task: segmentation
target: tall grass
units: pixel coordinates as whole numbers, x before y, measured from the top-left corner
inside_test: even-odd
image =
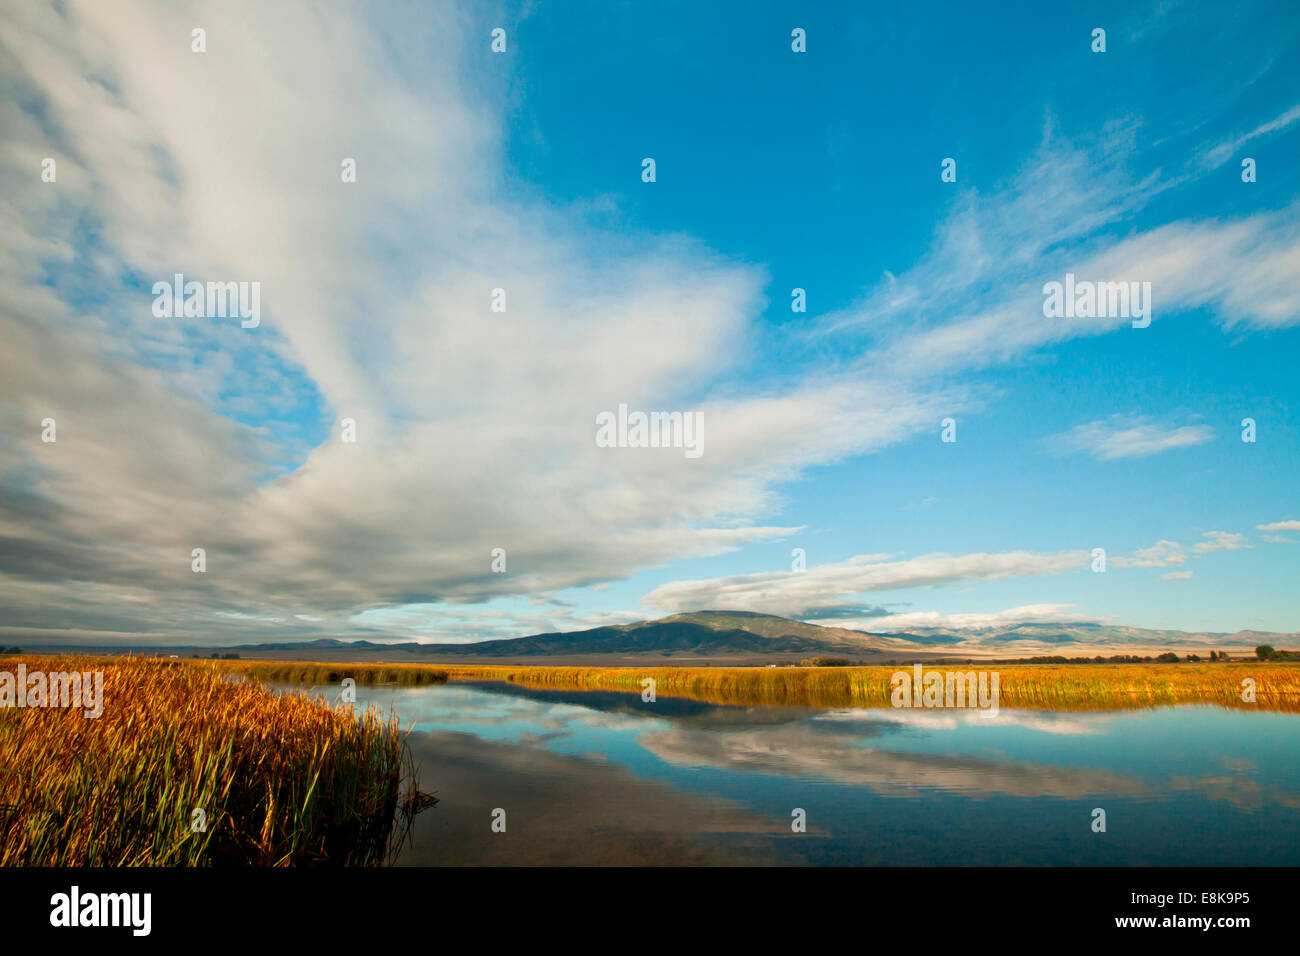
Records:
[[[223,672],[241,674],[264,681],[310,685],[338,685],[346,678],[352,678],[357,685],[391,684],[415,686],[447,682],[447,669],[405,664],[366,664],[260,661],[213,661],[212,666]]]
[[[88,719],[76,708],[0,708],[0,770],[17,771],[3,774],[0,819],[0,865],[196,865],[377,864],[389,857],[414,812],[429,799],[416,791],[410,753],[395,717],[331,707],[300,695],[279,695],[252,681],[235,680],[213,665],[197,662],[79,657],[23,658],[29,671],[104,671],[103,716]],[[206,814],[206,831],[193,831],[194,809]],[[18,661],[6,658],[3,669],[13,672]]]
[[[225,661],[214,666],[268,680],[314,684],[334,683],[349,675],[359,683],[419,684],[477,680],[510,682],[537,688],[641,692],[644,677],[655,678],[657,694],[723,704],[754,706],[890,706],[890,677],[901,670],[911,673],[911,666],[823,667],[596,667],[397,663],[384,665]],[[1251,661],[1230,663],[1120,664],[997,664],[989,662],[925,665],[924,672],[997,671],[1001,707],[1058,710],[1110,710],[1184,704],[1212,704],[1237,709],[1300,712],[1300,663]],[[1242,700],[1244,678],[1254,681],[1255,701]]]
[[[1057,710],[1112,710],[1180,704],[1211,704],[1238,709],[1300,712],[1300,665],[1257,662],[1220,664],[1052,665],[949,664],[925,667],[923,671],[995,671],[999,674],[1000,707]],[[641,692],[643,678],[654,677],[657,694],[719,703],[758,706],[874,707],[890,705],[890,677],[901,670],[911,673],[911,667],[884,666],[819,668],[768,668],[664,667],[628,668],[444,665],[450,680],[501,680],[539,688],[623,690]],[[1255,702],[1242,700],[1244,678],[1254,681]]]

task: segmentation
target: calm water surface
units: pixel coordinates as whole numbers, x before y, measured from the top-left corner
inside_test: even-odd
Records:
[[[411,735],[422,789],[436,791],[441,803],[419,816],[404,864],[676,864],[691,863],[911,865],[1296,865],[1300,858],[1300,716],[1196,707],[1093,713],[1003,710],[993,719],[968,711],[736,707],[665,698],[646,704],[636,694],[531,690],[508,684],[483,683],[414,688],[358,687],[358,703],[395,711]],[[791,832],[793,809],[806,810],[807,833]],[[506,833],[491,832],[495,808],[506,810]],[[1106,812],[1106,833],[1092,832],[1093,809]]]

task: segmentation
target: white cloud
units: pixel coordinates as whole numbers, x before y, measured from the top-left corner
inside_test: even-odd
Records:
[[[1186,562],[1187,557],[1179,543],[1168,540],[1161,540],[1151,547],[1140,549],[1131,556],[1118,555],[1111,558],[1110,563],[1117,567],[1156,567],[1180,565]]]
[[[1247,549],[1253,546],[1248,545],[1245,534],[1220,531],[1205,532],[1203,537],[1208,539],[1196,543],[1193,547],[1193,551],[1197,553],[1206,553],[1227,550]]]
[[[665,613],[712,609],[739,609],[770,613],[790,617],[804,617],[819,608],[839,606],[854,596],[873,592],[940,585],[976,580],[991,580],[1041,574],[1057,574],[1084,566],[1088,556],[1083,552],[1040,554],[1018,551],[993,554],[979,553],[956,556],[933,554],[901,561],[871,560],[879,555],[811,567],[802,572],[769,572],[729,576],[706,580],[672,582],[656,588],[641,599],[644,606]]]
[[[1237,153],[1251,141],[1286,129],[1300,120],[1300,105],[1296,105],[1271,120],[1261,124],[1249,132],[1235,139],[1218,144],[1205,152],[1204,159],[1205,164],[1210,167],[1217,167],[1234,158]]]
[[[1118,416],[1079,425],[1054,439],[1053,443],[1063,449],[1086,452],[1102,462],[1133,457],[1144,457],[1170,450],[1204,444],[1214,437],[1214,431],[1206,425],[1190,425],[1176,426],[1158,423],[1142,418]]]
[[[959,392],[815,369],[760,393],[729,380],[761,306],[762,271],[721,257],[685,238],[627,238],[593,226],[582,208],[566,209],[503,187],[495,110],[464,96],[458,74],[467,48],[454,15],[431,9],[421,32],[405,29],[406,11],[302,7],[72,3],[6,7],[0,29],[10,39],[3,80],[24,96],[6,97],[0,173],[18,205],[0,246],[8,274],[24,279],[4,286],[0,382],[16,413],[0,423],[16,459],[0,508],[8,538],[0,562],[0,599],[25,625],[112,622],[127,630],[341,626],[369,608],[472,602],[621,579],[640,570],[789,533],[753,519],[779,506],[776,485],[814,465],[889,446],[961,403]],[[155,320],[148,284],[174,275],[261,282],[263,322],[254,333],[216,320]],[[703,412],[703,458],[594,446],[595,415],[619,404]],[[76,250],[103,301],[89,306],[43,278],[52,260],[71,263]],[[31,189],[33,158],[49,148],[60,158],[59,184]],[[57,418],[59,443],[44,447],[32,422]],[[200,21],[208,31],[209,53],[190,53],[189,29]],[[492,547],[508,551],[509,573],[488,573]],[[337,441],[339,418],[356,419],[356,445]],[[358,159],[358,183],[340,183],[341,158]],[[190,572],[191,548],[208,550],[208,573]],[[488,311],[491,289],[507,289],[508,312]]]
[[[944,613],[933,611],[910,612],[855,620],[819,620],[815,623],[867,631],[882,632],[936,628],[959,630],[972,630],[1007,627],[1028,623],[1070,623],[1096,620],[1091,616],[1078,611],[1075,604],[1056,603],[1019,606],[996,612],[972,612]]]
[[[1284,531],[1300,531],[1300,520],[1289,519],[1256,526],[1257,530],[1269,532]]]
[[[1043,285],[1071,272],[1082,280],[1151,282],[1153,323],[1188,309],[1209,308],[1225,328],[1275,329],[1300,323],[1300,222],[1294,206],[1279,212],[1261,212],[1234,220],[1175,221],[1115,240],[1096,236],[1104,227],[1130,218],[1161,192],[1184,181],[1163,180],[1158,172],[1134,182],[1124,166],[1135,150],[1136,124],[1118,123],[1096,143],[1064,144],[1049,137],[1018,179],[991,195],[972,195],[944,223],[926,256],[904,273],[886,275],[860,302],[824,318],[821,335],[868,335],[877,346],[864,362],[870,368],[922,377],[985,367],[1075,338],[1109,333],[1141,335],[1128,318],[1048,319],[1043,316]],[[1184,437],[1209,437],[1195,428]]]
[[[1182,543],[1170,540],[1160,540],[1155,545],[1137,550],[1132,556],[1116,555],[1109,562],[1116,567],[1165,567],[1182,565],[1190,558]],[[1244,534],[1224,531],[1203,532],[1202,539],[1191,546],[1191,557],[1214,552],[1247,549],[1251,548]],[[1163,575],[1163,579],[1172,580],[1191,578],[1191,570]]]

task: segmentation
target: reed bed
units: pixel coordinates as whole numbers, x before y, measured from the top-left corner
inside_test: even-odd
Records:
[[[157,659],[23,656],[28,672],[103,671],[103,715],[91,719],[74,707],[0,708],[0,772],[0,844],[1,865],[75,865],[79,866],[377,864],[388,859],[413,814],[431,799],[415,790],[410,751],[394,717],[322,704],[297,694],[276,694],[254,681],[235,680],[209,663]],[[195,832],[195,808],[206,816],[206,829]],[[14,673],[19,659],[6,658],[0,669]]]
[[[220,661],[214,666],[266,680],[331,685],[350,675],[358,684],[389,683],[404,685],[465,681],[502,681],[540,689],[642,691],[642,679],[655,678],[657,694],[721,704],[751,706],[870,707],[890,705],[890,680],[897,671],[913,672],[909,665],[850,667],[610,667],[394,663],[381,665],[296,662]],[[926,665],[922,672],[998,672],[1000,707],[1049,710],[1113,710],[1189,704],[1211,704],[1235,709],[1300,712],[1300,662],[1253,661],[1224,663],[1057,664],[954,663]],[[1242,681],[1248,677],[1255,682],[1255,701],[1242,700]]]
[[[1236,709],[1300,712],[1300,665],[1263,662],[1201,664],[1069,665],[948,664],[924,667],[923,672],[997,672],[1001,707],[1048,710],[1114,710],[1186,704],[1211,704]],[[691,698],[713,703],[758,706],[870,707],[889,706],[892,674],[912,669],[904,666],[763,668],[751,667],[628,668],[444,665],[450,681],[495,680],[542,688],[641,692],[644,677],[654,678],[657,695]],[[1255,702],[1242,700],[1243,679],[1254,680]]]
[[[357,685],[394,684],[405,686],[419,686],[447,682],[448,674],[445,668],[403,664],[364,664],[264,661],[212,661],[211,665],[222,672],[240,674],[266,682],[301,684],[310,686],[339,685],[346,678],[352,678]]]

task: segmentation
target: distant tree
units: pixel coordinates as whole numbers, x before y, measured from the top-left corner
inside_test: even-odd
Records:
[[[1167,652],[1160,655],[1155,658],[1156,662],[1171,663],[1177,663],[1179,659],[1177,654],[1172,652]]]
[[[1190,654],[1186,657],[1188,662],[1200,662],[1200,657],[1194,654]]]
[[[1259,660],[1268,660],[1278,656],[1277,651],[1271,645],[1261,645],[1256,647],[1255,652]]]

